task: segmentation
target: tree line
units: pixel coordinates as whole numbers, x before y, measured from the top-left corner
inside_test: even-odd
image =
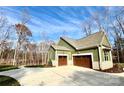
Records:
[[[102,7],[105,9],[93,11],[90,16],[91,17],[88,17],[84,20],[82,22],[80,27],[82,28],[83,35],[85,32],[85,36],[87,36],[93,33],[94,30],[98,29],[100,32],[100,29],[104,30],[107,35],[108,36],[110,41],[111,41],[112,47],[113,61],[116,62],[124,62],[124,7]]]
[[[5,13],[4,11],[0,13],[0,64],[18,65],[44,65],[48,63],[49,56],[48,54],[48,50],[51,44],[54,44],[54,42],[50,40],[48,40],[45,36],[45,32],[40,34],[43,37],[44,41],[41,41],[40,44],[36,44],[36,43],[31,41],[30,38],[32,37],[32,33],[30,29],[28,28],[27,24],[30,22],[31,18],[27,9],[25,9],[21,11],[20,16],[20,22],[15,24],[10,24],[7,18],[4,13]]]
[[[41,34],[41,36],[43,39],[39,44],[32,42],[30,38],[32,37],[32,32],[27,26],[31,19],[31,17],[27,9],[23,9],[20,13],[20,22],[19,22],[15,24],[11,24],[6,16],[5,12],[3,11],[0,12],[0,64],[22,65],[34,65],[41,64],[43,65],[48,63],[49,59],[48,50],[51,44],[55,44],[53,41],[48,39],[47,35],[44,30]],[[93,33],[94,30],[96,30],[100,31],[100,29],[104,29],[105,32],[108,36],[112,44],[113,61],[116,62],[124,62],[124,16],[124,7],[114,7],[114,9],[110,7],[104,7],[104,9],[102,11],[96,10],[91,13],[90,16],[89,16],[82,20],[80,27],[82,30],[83,35],[87,36]],[[63,31],[63,36],[66,36],[66,30]]]

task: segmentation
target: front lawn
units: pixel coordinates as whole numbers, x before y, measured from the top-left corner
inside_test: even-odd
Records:
[[[3,71],[11,70],[14,69],[18,69],[18,67],[17,66],[7,65],[0,65],[0,72]]]
[[[0,75],[0,86],[20,86],[19,82],[15,79],[11,77],[2,75]]]

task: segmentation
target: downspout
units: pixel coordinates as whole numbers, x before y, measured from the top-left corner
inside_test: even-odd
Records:
[[[101,52],[100,45],[98,46],[99,58],[99,70],[101,70],[101,61],[102,63]]]

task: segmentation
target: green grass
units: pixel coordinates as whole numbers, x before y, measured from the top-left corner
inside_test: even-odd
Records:
[[[17,66],[7,65],[0,65],[0,72],[10,70],[14,69],[18,69],[18,67]]]
[[[0,86],[20,86],[19,82],[15,79],[11,77],[2,75],[0,75]]]

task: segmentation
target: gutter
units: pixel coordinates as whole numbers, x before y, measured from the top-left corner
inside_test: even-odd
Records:
[[[93,46],[82,48],[76,48],[76,50],[79,50],[77,51],[88,49],[93,48],[97,48],[99,46],[96,45],[94,46]]]

